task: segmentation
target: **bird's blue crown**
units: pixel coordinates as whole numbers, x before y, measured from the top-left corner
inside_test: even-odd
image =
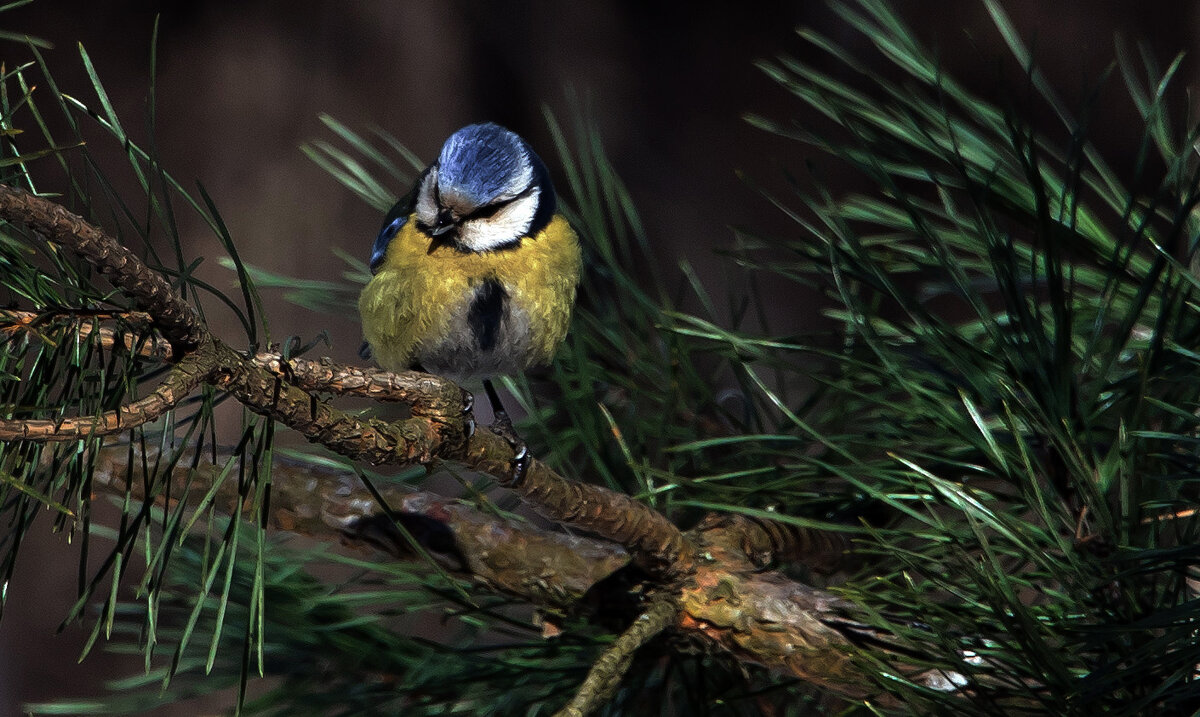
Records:
[[[494,123],[484,123],[467,126],[457,131],[445,142],[438,159],[438,183],[442,190],[452,189],[475,206],[484,206],[502,194],[514,194],[523,190],[534,174],[533,155],[524,141],[516,134]]]

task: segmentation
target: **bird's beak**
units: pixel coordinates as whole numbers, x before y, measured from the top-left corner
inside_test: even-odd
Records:
[[[435,224],[432,228],[430,232],[432,236],[437,237],[456,229],[459,222],[451,210],[443,208],[438,213]]]

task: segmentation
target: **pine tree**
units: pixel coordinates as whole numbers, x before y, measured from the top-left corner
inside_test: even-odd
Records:
[[[691,282],[701,314],[680,312],[660,271],[636,277],[631,268],[652,265],[635,209],[584,113],[563,124],[546,111],[563,170],[564,206],[585,244],[589,264],[568,341],[541,388],[519,378],[506,385],[529,416],[518,427],[536,459],[518,482],[508,441],[474,422],[464,390],[442,378],[332,363],[300,339],[272,343],[258,293],[283,287],[297,303],[345,315],[368,271],[351,257],[340,282],[300,282],[244,263],[212,199],[183,186],[123,127],[84,51],[95,105],[59,90],[36,42],[26,45],[32,61],[0,72],[0,338],[0,579],[7,586],[22,539],[40,510],[83,543],[79,599],[67,619],[92,625],[90,648],[141,653],[146,665],[103,700],[27,706],[36,713],[130,712],[232,687],[231,709],[246,713],[299,714],[1188,714],[1198,707],[1196,495],[1200,317],[1196,310],[1200,131],[1173,109],[1175,62],[1162,72],[1147,53],[1118,53],[1120,81],[1145,124],[1132,177],[1114,172],[1087,137],[1089,106],[1070,108],[1047,83],[997,2],[984,0],[1029,91],[1062,125],[1038,129],[1018,110],[990,105],[950,76],[883,0],[835,6],[845,24],[869,38],[889,73],[809,30],[801,34],[840,67],[834,75],[785,57],[761,67],[801,104],[827,118],[826,129],[754,116],[749,121],[852,167],[869,189],[853,194],[797,181],[794,193],[767,197],[794,220],[794,232],[773,238],[742,230],[727,257],[742,275],[722,311],[714,289]],[[306,149],[341,184],[382,211],[422,166],[393,136],[360,133],[330,117],[330,136]],[[833,330],[805,336],[772,331],[759,285],[766,277],[821,294]],[[176,229],[179,212],[196,213],[222,241],[240,289],[231,296],[195,278]],[[99,128],[124,151],[141,193],[118,192],[84,135]],[[214,336],[203,316],[215,300],[238,315],[244,335]],[[457,478],[461,496],[436,495],[418,483],[430,470]],[[95,503],[114,500],[120,518],[103,524]],[[43,194],[44,175],[63,182],[60,196]]]

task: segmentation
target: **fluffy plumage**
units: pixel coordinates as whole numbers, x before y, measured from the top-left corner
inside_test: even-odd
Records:
[[[448,139],[436,162],[423,173],[415,188],[390,211],[372,251],[371,267],[375,275],[360,297],[359,306],[365,336],[379,365],[394,371],[418,365],[426,370],[455,378],[515,373],[550,361],[566,333],[581,266],[578,239],[564,218],[556,214],[554,190],[544,165],[520,137],[494,124],[467,126]]]

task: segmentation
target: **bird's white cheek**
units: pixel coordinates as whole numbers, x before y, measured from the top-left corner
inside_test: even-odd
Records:
[[[433,225],[439,212],[435,196],[434,189],[438,180],[438,175],[436,167],[430,170],[421,183],[415,206],[415,212],[419,221],[426,225]]]
[[[490,217],[466,221],[461,227],[460,242],[473,251],[479,252],[491,250],[510,243],[526,234],[531,225],[538,206],[538,191],[516,200],[507,205]]]

